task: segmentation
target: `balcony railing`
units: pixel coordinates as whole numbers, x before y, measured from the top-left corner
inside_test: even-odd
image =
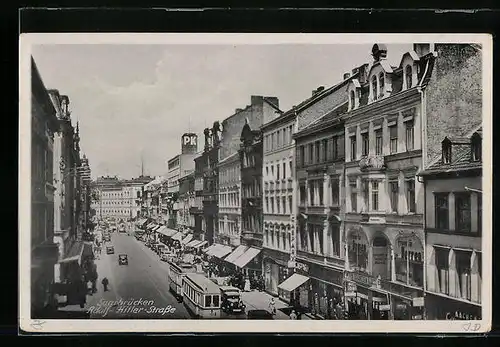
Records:
[[[323,205],[319,206],[307,206],[307,213],[316,214],[321,214],[321,215],[329,213],[328,212],[328,207]]]

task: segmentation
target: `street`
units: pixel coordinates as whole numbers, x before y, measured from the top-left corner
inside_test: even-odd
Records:
[[[104,318],[113,319],[133,318],[138,319],[186,319],[191,317],[183,304],[178,302],[169,291],[167,275],[168,268],[166,263],[160,261],[157,255],[132,236],[119,233],[111,233],[112,242],[107,244],[112,244],[116,250],[114,254],[106,254],[104,246],[100,259],[96,259],[99,278],[98,283],[98,292],[88,298],[86,307],[94,319]],[[118,254],[127,254],[129,265],[118,265]],[[101,281],[105,276],[109,281],[109,287],[107,292],[103,292]]]

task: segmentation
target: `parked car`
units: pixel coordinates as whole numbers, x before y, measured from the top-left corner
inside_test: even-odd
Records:
[[[128,258],[127,254],[120,254],[118,257],[119,266],[120,265],[128,265]]]
[[[247,319],[270,320],[272,320],[274,319],[272,314],[268,311],[263,309],[257,309],[255,310],[248,310],[247,313]]]
[[[106,249],[106,253],[109,254],[114,254],[114,246],[107,246]]]
[[[160,254],[160,259],[163,261],[170,261],[174,258],[174,254],[166,249],[167,248],[163,248]]]
[[[160,243],[160,244],[157,245],[155,250],[158,255],[160,255],[163,250],[167,248],[166,247],[165,245]]]
[[[244,313],[246,306],[243,302],[241,298],[241,293],[239,289],[235,287],[229,286],[220,286],[221,296],[221,308],[224,312],[229,313]]]

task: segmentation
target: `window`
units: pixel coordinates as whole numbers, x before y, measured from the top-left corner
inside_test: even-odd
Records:
[[[307,200],[306,193],[306,188],[305,184],[300,184],[299,188],[300,202],[301,205],[305,205],[306,203],[306,198]]]
[[[378,155],[382,155],[383,138],[382,135],[382,129],[377,129],[375,132],[375,154]]]
[[[206,295],[205,298],[205,307],[211,307],[212,305],[212,296],[210,295]]]
[[[350,92],[351,109],[352,111],[355,107],[355,92],[353,91]]]
[[[319,194],[319,205],[322,206],[324,205],[324,197],[323,182],[318,180],[317,183]]]
[[[291,179],[293,176],[293,163],[291,159],[289,162],[289,173]]]
[[[448,202],[449,194],[447,193],[435,193],[435,225],[437,229],[448,230],[449,228],[449,206]]]
[[[369,150],[369,136],[368,132],[366,132],[361,135],[362,137],[362,156],[368,156]]]
[[[341,135],[336,137],[336,146],[335,159],[345,158],[345,139],[344,135]]]
[[[393,154],[397,152],[398,135],[398,131],[397,124],[395,124],[390,126],[389,125],[390,141],[390,153]]]
[[[283,195],[282,200],[283,214],[286,214],[287,213],[286,202],[286,196],[285,198]]]
[[[373,101],[377,100],[377,76],[373,76],[372,79],[372,91]]]
[[[299,162],[300,167],[303,167],[305,163],[305,148],[304,146],[300,146],[299,149],[299,159],[298,164]]]
[[[451,143],[448,141],[450,140],[445,139],[442,143],[442,159],[444,164],[450,164],[451,162],[452,153],[451,148]]]
[[[357,184],[356,180],[350,180],[349,183],[350,192],[351,208],[351,212],[356,212],[357,210]]]
[[[406,68],[405,72],[405,76],[406,80],[405,79],[406,84],[406,88],[408,89],[412,87],[412,68],[409,64]]]
[[[292,214],[293,212],[292,196],[290,196],[288,197],[289,209],[289,213]]]
[[[391,212],[396,212],[398,211],[399,191],[399,186],[397,181],[391,181],[393,182],[389,182],[390,192],[390,196]]]
[[[277,209],[277,213],[280,214],[281,212],[281,206],[280,199],[278,196],[276,199]]]
[[[472,161],[481,161],[482,157],[481,138],[480,140],[479,136],[475,136],[472,138],[471,145],[471,149]]]
[[[482,196],[481,194],[477,194],[477,231],[478,233],[482,233]]]
[[[337,178],[332,177],[330,180],[331,194],[331,205],[334,206],[338,206],[339,204],[339,179]]]
[[[312,164],[314,161],[313,159],[314,155],[314,144],[310,144],[308,145],[309,147],[309,153],[308,164]]]
[[[369,192],[369,181],[367,180],[362,180],[362,195],[365,205],[365,211],[369,211],[369,203],[370,199]]]
[[[310,206],[314,206],[314,181],[309,181],[309,192],[310,202]]]
[[[266,177],[269,177],[269,168],[267,165],[265,169],[266,169]]]
[[[322,161],[325,162],[328,160],[328,139],[324,139],[323,141],[322,139],[322,148],[323,152]]]
[[[270,199],[270,212],[271,214],[274,213],[274,199],[272,196]]]
[[[384,95],[384,89],[385,81],[385,77],[383,72],[381,72],[379,76],[379,93],[380,97],[383,97]]]
[[[467,300],[471,300],[471,252],[463,251],[459,251],[455,250],[456,268],[459,279],[458,283],[459,287],[459,294],[461,298]]]
[[[287,163],[283,162],[283,174],[282,178],[285,179],[286,177],[286,164]]]
[[[373,181],[372,184],[372,208],[374,211],[378,211],[379,207],[379,182],[377,181]]]
[[[355,161],[357,156],[356,151],[356,135],[352,135],[350,138],[351,150],[351,161]]]
[[[314,144],[315,151],[315,155],[313,163],[319,163],[320,161],[320,142],[318,141],[317,140]]]
[[[405,122],[406,136],[406,150],[409,151],[413,150],[414,148],[414,123],[412,119],[411,121],[409,121]]]
[[[471,232],[471,200],[470,193],[455,193],[455,227],[456,231],[465,232]]]
[[[423,249],[418,240],[414,238],[408,239],[398,239],[395,252],[396,280],[417,287],[423,287]]]
[[[412,213],[416,212],[415,183],[415,179],[410,179],[406,181],[407,199],[407,204],[408,212]]]
[[[280,163],[276,164],[276,170],[277,174],[276,179],[279,180],[280,176],[280,164],[278,164]]]
[[[449,263],[448,259],[449,255],[449,249],[435,248],[435,254],[436,264],[439,286],[439,292],[445,294],[449,294]]]

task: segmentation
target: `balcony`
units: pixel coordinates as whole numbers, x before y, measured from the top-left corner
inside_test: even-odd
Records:
[[[344,266],[344,261],[342,258],[338,257],[334,257],[317,253],[312,253],[308,251],[301,250],[297,250],[297,255],[299,258],[306,259],[310,261],[314,261],[314,262],[323,264],[327,266],[338,268],[343,268]]]
[[[328,207],[326,206],[307,206],[307,212],[308,214],[323,215],[328,214]]]
[[[359,162],[359,166],[360,170],[365,172],[368,171],[384,171],[386,167],[385,161],[385,157],[381,155],[374,155],[372,156],[366,156],[362,158]]]

